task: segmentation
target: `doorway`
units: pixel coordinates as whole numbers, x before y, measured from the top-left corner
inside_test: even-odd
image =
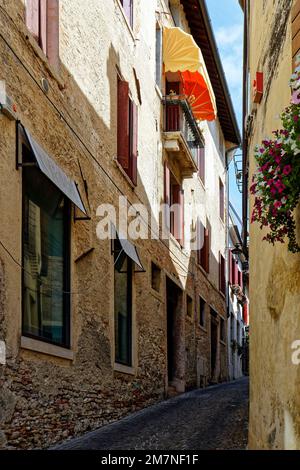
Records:
[[[167,303],[167,361],[168,381],[168,385],[175,387],[177,391],[184,391],[184,376],[185,358],[184,353],[185,349],[184,344],[184,323],[183,300],[183,294],[180,288],[167,277],[166,291]]]

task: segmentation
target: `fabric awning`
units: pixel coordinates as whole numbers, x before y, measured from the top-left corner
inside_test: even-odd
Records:
[[[128,239],[123,238],[119,238],[120,243],[122,248],[128,257],[138,266],[144,271],[144,268],[141,262],[138,254],[137,249]]]
[[[87,213],[83,203],[78,189],[74,181],[67,176],[64,172],[45,151],[35,140],[31,135],[29,131],[23,126],[22,127],[40,170],[46,177],[50,179],[55,186],[71,201],[73,202],[77,208],[87,216]]]
[[[181,73],[183,84],[183,92],[187,99],[191,107],[194,117],[198,120],[204,121],[202,120],[212,121],[216,119],[217,110],[216,109],[215,97],[213,92],[211,88],[209,78],[205,79],[201,73],[197,72],[192,72],[186,71]]]
[[[193,38],[190,34],[186,33],[179,27],[166,28],[166,26],[163,31],[163,59],[165,67],[165,72],[189,71],[194,72],[198,71],[201,67],[201,55],[200,50]]]

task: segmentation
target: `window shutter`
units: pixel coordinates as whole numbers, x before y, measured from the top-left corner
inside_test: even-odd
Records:
[[[176,210],[175,209],[173,213],[174,225],[174,236],[179,243],[181,243],[181,208],[180,203],[181,197],[180,195],[181,189],[180,185],[176,184],[172,185],[172,205],[177,205]]]
[[[132,153],[131,161],[132,169],[132,181],[134,185],[137,185],[137,168],[138,146],[138,108],[134,102],[132,102],[132,127],[131,131],[132,135],[132,147],[131,151]]]
[[[198,174],[204,185],[205,183],[205,148],[199,148],[198,151]]]
[[[246,325],[248,325],[249,321],[248,307],[248,303],[246,302],[243,306],[243,320]]]
[[[238,284],[238,266],[236,262],[234,260],[234,284]]]
[[[33,35],[35,39],[39,42],[40,33],[40,29],[39,27],[40,23],[39,18],[39,0],[26,0],[26,24],[28,28]]]
[[[59,67],[59,0],[43,0],[47,5],[47,33],[46,31],[47,38],[47,42],[46,46],[47,56],[49,60],[50,64],[57,68]]]
[[[47,4],[47,0],[40,0],[40,33],[39,38],[40,46],[45,55],[48,55],[47,42],[47,29],[48,17],[47,19],[48,14],[47,10],[48,6]]]
[[[228,265],[229,274],[228,272],[229,277],[229,281],[232,286],[233,283],[233,272],[232,268],[233,264],[233,256],[231,250],[229,250]]]
[[[124,170],[129,171],[129,86],[128,82],[118,79],[118,92],[117,127],[117,158]]]
[[[296,56],[299,52],[300,48],[300,0],[294,0],[294,4],[292,10],[292,47],[293,67],[295,60]]]

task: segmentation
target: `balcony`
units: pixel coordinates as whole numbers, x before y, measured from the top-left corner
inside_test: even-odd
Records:
[[[169,95],[164,98],[164,147],[172,159],[176,160],[183,178],[190,178],[198,169],[198,161],[199,149],[204,146],[204,140],[190,107],[189,103],[184,95]]]

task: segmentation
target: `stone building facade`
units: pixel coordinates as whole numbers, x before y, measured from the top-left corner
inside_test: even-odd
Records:
[[[226,214],[222,214],[220,205],[227,203],[219,194],[226,194],[228,151],[239,145],[239,134],[204,2],[186,2],[157,0],[110,1],[49,0],[45,2],[0,0],[0,79],[10,100],[0,115],[0,169],[1,187],[0,208],[3,215],[0,230],[0,340],[6,356],[0,366],[0,446],[4,448],[42,448],[105,424],[175,393],[227,379],[226,327],[227,321],[225,296],[221,291],[220,259],[226,254]],[[192,35],[202,51],[218,113],[212,122],[202,121],[200,130],[194,118],[189,124],[205,145],[205,182],[193,158],[193,150],[180,127],[172,137],[165,127],[167,80],[162,62],[163,28],[176,26]],[[101,204],[110,204],[121,215],[135,204],[142,204],[155,223],[141,219],[148,236],[129,242],[99,238],[99,223],[102,219]],[[184,223],[182,213],[177,216],[185,232],[178,236],[173,218],[173,234],[163,240],[160,206],[170,188],[172,177],[183,195]],[[199,218],[205,230],[206,243],[201,252],[190,249],[187,241]],[[121,163],[119,148],[124,151],[124,130],[134,128],[138,132],[130,134],[130,168]],[[126,101],[130,115],[119,105]],[[129,121],[123,126],[120,116]],[[170,180],[166,182],[166,166]]]
[[[250,414],[249,447],[253,449],[300,449],[299,396],[300,369],[292,361],[293,345],[300,337],[300,322],[298,309],[300,292],[299,275],[299,255],[290,253],[287,248],[287,243],[271,245],[261,240],[265,234],[260,228],[258,223],[250,224],[249,236],[250,292],[251,315],[250,320]],[[245,96],[245,119],[248,124],[245,130],[244,148],[247,159],[245,163],[245,175],[250,181],[255,169],[254,148],[275,130],[281,127],[280,113],[290,104],[291,94],[289,83],[293,68],[293,60],[299,48],[299,22],[300,2],[291,0],[277,0],[273,2],[240,2],[244,7],[247,44],[245,59],[245,87],[248,82],[248,92]],[[254,103],[254,95],[252,85],[257,72],[263,73],[263,93],[260,103]],[[250,195],[250,214],[255,199]],[[299,228],[299,208],[296,212],[297,227]]]

